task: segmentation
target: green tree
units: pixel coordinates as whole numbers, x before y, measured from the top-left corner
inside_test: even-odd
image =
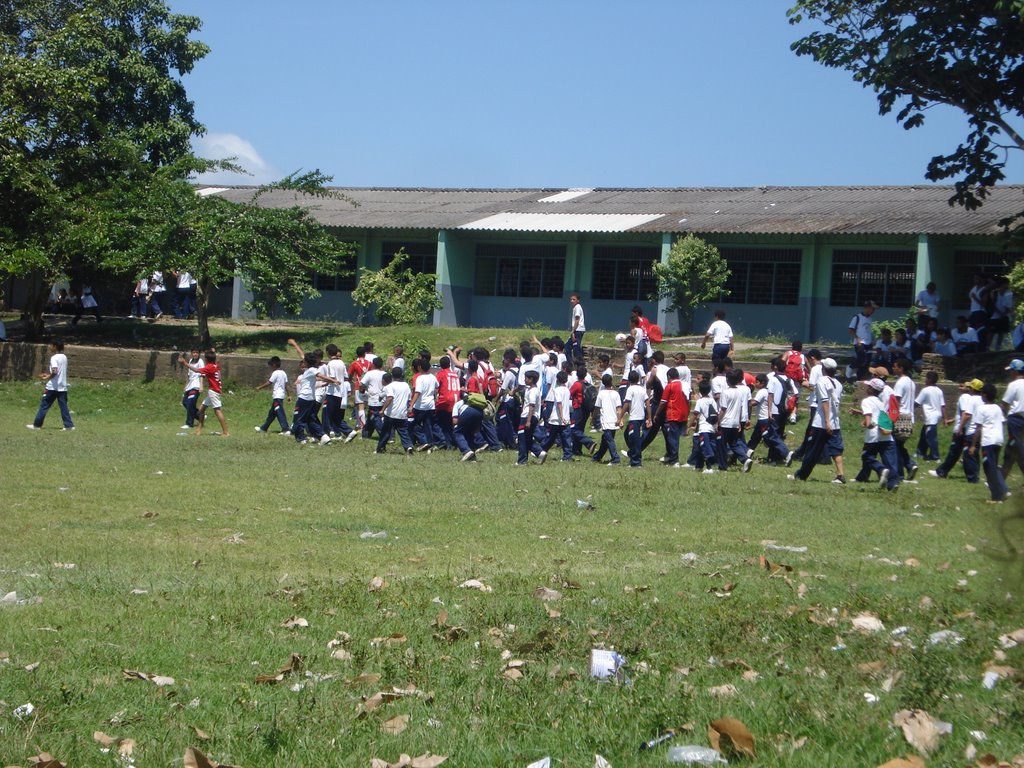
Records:
[[[355,304],[365,308],[373,307],[376,320],[381,324],[419,324],[424,323],[428,312],[442,308],[441,298],[436,290],[436,274],[415,273],[409,268],[401,269],[408,259],[408,254],[401,248],[388,266],[379,270],[361,269],[357,287],[351,295]]]
[[[692,234],[675,240],[665,263],[655,262],[653,268],[656,285],[656,292],[652,299],[666,299],[670,301],[669,309],[680,313],[680,331],[691,331],[693,315],[695,308],[722,295],[728,295],[728,290],[724,287],[730,273],[726,260],[715,246]]]
[[[168,173],[154,174],[146,185],[125,184],[101,198],[104,211],[97,216],[106,222],[86,229],[100,235],[97,241],[82,246],[94,254],[102,268],[129,275],[161,265],[191,272],[198,282],[197,325],[201,345],[210,345],[209,302],[215,287],[231,284],[237,274],[254,296],[251,307],[266,315],[279,311],[297,315],[305,299],[318,296],[313,284],[313,274],[340,274],[354,252],[354,245],[339,241],[311,216],[308,199],[336,195],[323,186],[331,179],[316,171],[292,175],[257,189],[249,203],[234,203],[215,195],[199,196],[192,185]],[[287,207],[261,207],[261,199],[272,190],[295,191],[295,204]]]
[[[30,338],[42,331],[42,311],[51,281],[88,258],[81,249],[104,239],[94,228],[102,224],[103,206],[97,207],[96,196],[125,185],[144,185],[155,169],[174,169],[179,179],[205,165],[191,156],[190,139],[202,131],[180,80],[209,49],[190,37],[201,26],[197,17],[172,14],[163,0],[0,0],[0,272],[27,278],[31,287],[25,325]]]
[[[981,205],[991,187],[1002,180],[1011,152],[1024,150],[1021,121],[1024,111],[1024,0],[941,0],[925,3],[902,0],[800,0],[788,12],[791,24],[808,22],[825,27],[794,42],[791,49],[826,66],[851,71],[854,80],[876,91],[880,114],[887,114],[898,107],[897,119],[907,130],[923,125],[928,108],[945,104],[964,112],[970,124],[967,137],[954,151],[930,159],[925,178],[936,181],[957,177],[951,202],[973,210]]]

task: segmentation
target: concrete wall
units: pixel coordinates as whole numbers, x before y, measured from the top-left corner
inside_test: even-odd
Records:
[[[184,369],[177,364],[179,352],[91,347],[69,345],[64,349],[69,361],[69,380],[113,381],[122,380],[149,382],[158,379],[169,379],[185,383]],[[47,346],[23,343],[2,343],[0,347],[0,380],[31,380],[46,370],[50,354]],[[267,359],[261,356],[225,354],[217,356],[222,368],[222,379],[227,385],[255,386],[264,382],[268,374]],[[286,358],[283,362],[287,371],[289,362]]]

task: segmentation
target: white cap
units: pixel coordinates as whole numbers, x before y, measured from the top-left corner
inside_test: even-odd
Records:
[[[826,369],[830,369],[835,370],[838,366],[836,361],[832,358],[824,358],[821,362],[822,367]]]

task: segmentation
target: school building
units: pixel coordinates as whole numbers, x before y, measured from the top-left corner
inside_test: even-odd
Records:
[[[342,198],[304,198],[278,190],[259,197],[259,205],[277,207],[307,205],[316,219],[342,239],[359,245],[348,276],[317,275],[314,282],[322,297],[306,302],[302,316],[357,321],[361,317],[350,299],[360,268],[380,269],[403,247],[414,270],[435,274],[444,307],[433,314],[434,326],[514,327],[538,321],[559,329],[568,326],[568,295],[579,292],[589,328],[625,328],[631,307],[639,302],[670,334],[680,330],[677,314],[648,299],[654,289],[651,263],[666,259],[674,238],[692,232],[717,246],[730,265],[729,293],[695,313],[695,330],[704,330],[716,306],[724,308],[733,327],[747,336],[778,333],[788,337],[846,339],[849,320],[867,299],[880,304],[876,319],[902,316],[928,282],[934,281],[942,298],[941,319],[944,325],[968,306],[967,295],[975,270],[1003,274],[1021,254],[1002,251],[1000,220],[1024,210],[1024,185],[995,188],[980,209],[972,211],[948,205],[952,186],[776,187],[648,189],[465,189],[339,188]],[[247,203],[254,193],[251,187],[203,187],[197,191]],[[239,281],[224,299],[237,317],[247,297]]]

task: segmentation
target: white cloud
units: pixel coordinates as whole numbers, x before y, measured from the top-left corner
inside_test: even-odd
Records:
[[[208,159],[222,159],[235,158],[234,163],[248,171],[250,175],[224,171],[209,172],[199,175],[196,181],[202,184],[221,184],[258,185],[278,180],[282,176],[275,167],[265,161],[251,142],[235,134],[210,132],[194,140],[194,148],[198,156]]]

